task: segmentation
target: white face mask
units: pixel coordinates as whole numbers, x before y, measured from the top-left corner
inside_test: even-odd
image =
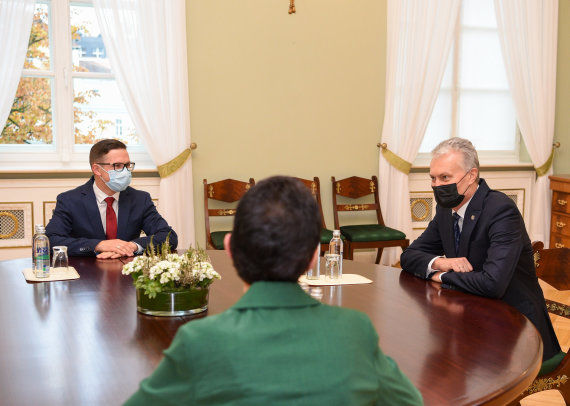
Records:
[[[109,176],[109,181],[107,182],[103,180],[108,187],[115,192],[120,192],[125,190],[130,184],[132,176],[130,171],[125,168],[121,171],[111,170],[107,171],[100,166],[102,170],[104,170]]]

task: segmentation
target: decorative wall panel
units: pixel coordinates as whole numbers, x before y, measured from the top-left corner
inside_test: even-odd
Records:
[[[33,233],[33,202],[0,202],[0,249],[8,248],[31,247],[31,241]]]

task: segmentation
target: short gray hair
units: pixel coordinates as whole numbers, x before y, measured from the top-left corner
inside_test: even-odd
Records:
[[[473,145],[469,140],[457,137],[451,138],[443,141],[434,148],[431,153],[433,158],[436,158],[451,151],[452,150],[461,152],[463,156],[463,161],[462,165],[465,171],[469,171],[471,169],[476,167],[479,172],[479,163],[477,151]]]

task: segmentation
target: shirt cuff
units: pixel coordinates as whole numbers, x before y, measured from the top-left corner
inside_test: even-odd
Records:
[[[135,242],[136,246],[137,244],[137,250],[133,253],[138,254],[142,254],[144,250],[142,247],[142,246]]]
[[[442,256],[437,256],[433,258],[428,264],[425,275],[427,276],[425,277],[429,279],[430,274],[431,274],[438,270],[436,270],[432,269],[432,265],[434,261],[438,258],[442,258]]]

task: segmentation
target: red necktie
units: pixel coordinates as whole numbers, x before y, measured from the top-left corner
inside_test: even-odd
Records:
[[[106,235],[107,239],[117,239],[117,219],[116,214],[112,206],[115,199],[112,197],[108,197],[104,199],[107,204],[106,215]]]

